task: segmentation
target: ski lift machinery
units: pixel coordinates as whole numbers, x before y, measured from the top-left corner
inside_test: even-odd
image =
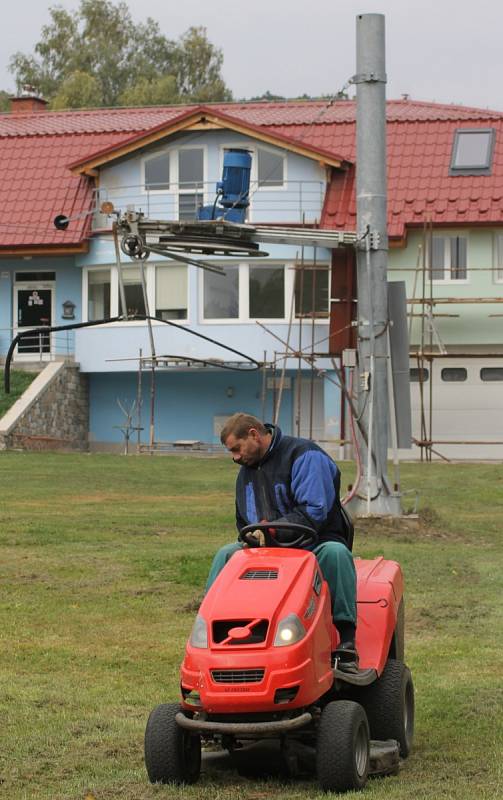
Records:
[[[134,259],[144,260],[151,252],[179,260],[182,253],[206,256],[246,257],[263,257],[269,254],[259,249],[259,243],[316,246],[330,248],[355,245],[357,240],[356,233],[302,227],[254,226],[245,223],[246,212],[250,201],[250,183],[251,155],[247,150],[234,149],[225,153],[222,180],[217,183],[214,203],[199,208],[196,221],[170,221],[149,219],[141,212],[130,210],[117,214],[117,233],[121,237],[120,246],[124,254]],[[188,259],[188,263],[222,272],[222,269],[197,260]],[[115,213],[111,204],[105,203],[104,213]]]

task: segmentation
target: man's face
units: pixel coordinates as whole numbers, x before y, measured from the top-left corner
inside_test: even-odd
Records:
[[[252,466],[261,460],[263,453],[263,446],[260,435],[253,427],[244,438],[237,438],[234,434],[230,434],[225,441],[225,445],[231,454],[234,462],[240,465]]]

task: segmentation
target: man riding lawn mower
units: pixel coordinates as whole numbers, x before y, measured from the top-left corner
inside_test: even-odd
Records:
[[[257,740],[276,740],[291,774],[313,768],[323,790],[340,791],[364,787],[369,774],[396,773],[399,753],[404,759],[410,752],[413,733],[414,697],[410,672],[404,663],[403,580],[398,564],[381,558],[352,561],[353,528],[339,501],[340,472],[334,462],[315,443],[287,436],[247,414],[232,416],[222,431],[222,440],[240,467],[236,491],[238,542],[218,550],[208,577],[207,591],[194,624],[181,669],[181,704],[160,704],[150,715],[145,736],[145,761],[151,782],[193,783],[199,776],[201,764],[201,737],[212,739],[232,753],[240,750],[241,761]]]

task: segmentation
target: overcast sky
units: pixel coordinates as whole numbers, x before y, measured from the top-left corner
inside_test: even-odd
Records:
[[[267,90],[285,96],[335,94],[355,72],[355,18],[358,13],[384,13],[386,18],[388,98],[398,98],[406,92],[412,99],[461,104],[503,110],[503,49],[501,41],[503,6],[502,0],[434,0],[367,0],[361,3],[353,0],[196,0],[128,0],[134,20],[141,21],[153,16],[168,37],[177,38],[192,25],[206,26],[209,40],[224,52],[223,76],[236,99],[259,95]],[[14,82],[7,68],[9,57],[17,50],[30,54],[39,36],[42,25],[49,21],[48,6],[38,0],[24,0],[19,3],[6,3],[2,10],[2,56],[0,64],[0,88],[13,92]],[[70,10],[78,7],[78,0],[63,0],[58,4]]]

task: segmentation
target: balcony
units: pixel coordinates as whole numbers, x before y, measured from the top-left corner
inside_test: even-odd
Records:
[[[199,206],[213,203],[215,199],[215,181],[203,183],[179,184],[171,183],[169,190],[146,189],[141,185],[123,185],[119,187],[103,186],[97,191],[97,210],[105,200],[111,202],[117,210],[125,210],[129,207],[143,212],[146,216],[154,219],[177,220],[195,220]],[[323,181],[293,181],[284,181],[281,187],[263,185],[253,181],[250,186],[250,205],[248,209],[246,221],[252,224],[274,223],[285,224],[313,224],[319,221],[324,200],[326,185]],[[93,224],[96,230],[110,227],[109,219],[97,211]]]

